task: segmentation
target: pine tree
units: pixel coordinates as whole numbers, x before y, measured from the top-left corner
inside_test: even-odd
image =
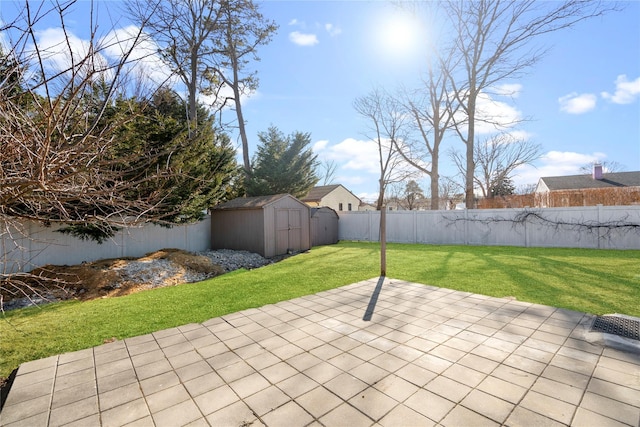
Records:
[[[302,197],[320,180],[316,174],[317,158],[309,147],[312,138],[309,133],[295,132],[287,137],[273,125],[266,133],[261,131],[258,135],[260,142],[253,159],[252,172],[246,182],[247,195],[254,196],[289,193],[295,197]]]

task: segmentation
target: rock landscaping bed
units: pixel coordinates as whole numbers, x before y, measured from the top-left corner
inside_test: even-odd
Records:
[[[120,296],[154,288],[200,281],[241,268],[250,269],[257,268],[275,262],[275,259],[266,259],[258,254],[245,251],[221,250],[193,253],[177,249],[164,249],[146,255],[140,258],[121,258],[95,261],[73,266],[62,266],[48,265],[32,271],[30,277],[21,278],[21,283],[15,282],[17,286],[3,284],[0,290],[4,311],[11,310],[38,304],[71,299],[86,300]]]

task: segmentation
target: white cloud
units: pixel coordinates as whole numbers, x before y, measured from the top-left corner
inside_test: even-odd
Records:
[[[491,134],[497,131],[503,131],[515,125],[522,120],[521,112],[512,106],[504,102],[494,100],[492,97],[485,93],[481,93],[478,97],[476,107],[476,116],[477,120],[475,129],[478,134]]]
[[[300,24],[299,23],[299,21],[295,18],[294,18],[290,21],[289,21],[288,25],[292,26]]]
[[[357,194],[357,197],[362,201],[366,203],[375,204],[377,200],[378,196],[378,193],[374,193],[362,192]]]
[[[316,142],[315,142],[312,147],[312,151],[316,154],[317,154],[322,151],[326,148],[329,142],[328,140],[320,140]]]
[[[0,32],[0,46],[5,54],[9,52],[11,50],[10,47],[9,43],[7,39],[7,34],[6,36],[5,32]],[[0,29],[4,24],[1,18],[0,21]]]
[[[629,104],[635,101],[640,94],[640,76],[633,81],[629,81],[626,75],[619,75],[615,82],[616,86],[616,90],[613,95],[607,92],[602,92],[602,97],[616,104]]]
[[[325,27],[325,29],[329,34],[329,35],[333,37],[338,35],[342,33],[342,29],[338,27],[337,27],[330,23],[326,23],[324,27]]]
[[[138,76],[152,81],[157,84],[162,84],[168,81],[172,74],[170,68],[164,64],[158,53],[158,46],[148,35],[144,34],[138,37],[140,28],[132,25],[127,27],[110,31],[106,36],[102,38],[101,43],[107,56],[116,60],[120,60],[126,52],[131,51],[128,60],[133,65],[132,72]]]
[[[488,93],[480,93],[477,98],[476,107],[476,115],[475,132],[479,135],[490,135],[499,132],[504,132],[516,125],[522,120],[522,115],[520,111],[507,103],[495,100]],[[465,117],[463,112],[458,111],[455,116],[459,123],[463,123]],[[462,131],[466,133],[466,123],[461,126]]]
[[[587,93],[583,94],[578,94],[573,92],[558,99],[561,111],[571,114],[582,114],[593,110],[596,106],[597,99],[596,95]]]
[[[522,90],[522,85],[517,83],[510,83],[512,84],[506,83],[508,84],[503,84],[493,88],[492,92],[499,96],[506,96],[514,98],[518,98]]]
[[[50,28],[36,33],[38,47],[46,63],[57,71],[63,71],[69,69],[72,63],[72,58],[74,63],[78,63],[81,59],[86,57],[89,51],[89,43],[68,32],[67,34],[60,28]],[[104,58],[97,53],[94,57],[94,63],[98,64],[104,62]]]
[[[298,31],[294,31],[289,34],[289,40],[295,44],[301,46],[311,46],[315,45],[319,43],[319,41],[316,35],[311,33],[302,33]]]
[[[333,160],[343,164],[342,168],[348,170],[362,171],[369,173],[378,173],[379,169],[379,165],[377,149],[377,144],[373,141],[358,140],[351,138],[347,138],[341,142],[332,146],[326,148],[326,152],[325,157],[329,160]]]

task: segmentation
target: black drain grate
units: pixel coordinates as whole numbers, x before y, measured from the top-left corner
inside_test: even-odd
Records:
[[[598,316],[592,326],[591,331],[607,333],[616,335],[636,340],[640,340],[640,321],[630,319],[616,316]]]

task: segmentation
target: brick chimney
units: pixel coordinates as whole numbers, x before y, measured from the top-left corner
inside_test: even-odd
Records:
[[[593,166],[592,178],[595,180],[599,180],[603,179],[603,169],[601,164],[596,162]]]

